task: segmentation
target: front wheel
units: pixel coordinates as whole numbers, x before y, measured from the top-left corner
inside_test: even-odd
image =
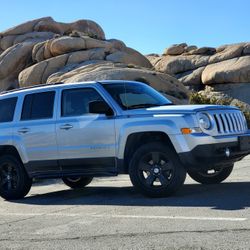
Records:
[[[227,178],[228,178],[231,173],[233,169],[233,165],[231,165],[231,166],[223,168],[207,170],[205,171],[197,171],[189,170],[188,173],[191,178],[196,181],[202,184],[218,184],[225,180]]]
[[[62,178],[62,179],[65,184],[73,189],[79,189],[84,187],[91,183],[91,181],[94,179],[91,177],[85,177],[79,176],[81,177],[66,177]]]
[[[11,155],[5,155],[7,156],[2,156],[0,159],[0,196],[7,200],[21,199],[22,198],[26,196],[30,189],[32,184],[32,179],[28,177],[23,165],[17,158]]]
[[[175,151],[170,147],[161,143],[156,142],[146,144],[137,149],[132,158],[130,162],[129,171],[130,178],[133,185],[143,194],[150,197],[164,197],[169,196],[176,192],[183,184],[185,180],[186,176],[186,172],[179,160],[179,159]]]

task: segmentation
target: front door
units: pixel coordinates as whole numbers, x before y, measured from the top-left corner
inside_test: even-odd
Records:
[[[103,99],[99,93],[93,87],[80,87],[82,88],[64,89],[61,94],[61,110],[60,115],[57,121],[56,128],[58,148],[59,158],[59,163],[63,172],[78,173],[84,175],[85,173],[90,175],[114,173],[116,172],[115,155],[115,130],[114,117],[108,117],[104,114],[93,114],[89,112],[89,103],[95,101],[103,101]]]

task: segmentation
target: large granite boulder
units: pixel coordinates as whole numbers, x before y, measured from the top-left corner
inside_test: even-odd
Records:
[[[223,45],[217,48],[207,47],[196,48],[185,44],[174,45],[169,48],[165,49],[161,56],[148,55],[147,57],[156,71],[167,73],[175,77],[180,81],[188,88],[194,91],[203,90],[207,84],[220,92],[221,94],[226,93],[233,98],[237,98],[250,104],[250,43],[244,42],[246,43],[239,43],[235,44]],[[174,53],[170,52],[175,49]]]
[[[220,84],[210,85],[206,85],[206,89],[207,88],[211,86],[214,92],[222,93],[227,95],[233,98],[241,100],[241,101],[249,104],[250,106],[250,83],[229,83],[225,84]]]
[[[174,56],[176,57],[170,56],[163,56],[154,64],[153,65],[154,61],[151,61],[151,62],[156,70],[161,72],[170,74],[174,76],[177,74],[183,73],[187,71],[194,70],[200,67],[206,66],[208,64],[209,56],[193,55],[181,55],[179,56]]]
[[[18,77],[21,71],[39,61],[51,56],[49,48],[44,51],[44,55],[42,55],[43,48],[42,45],[48,45],[47,41],[54,41],[52,52],[59,50],[60,55],[60,44],[56,44],[57,39],[64,38],[72,38],[68,35],[76,36],[76,33],[86,37],[87,42],[92,44],[98,42],[98,44],[93,47],[101,47],[100,44],[109,42],[104,41],[105,37],[104,33],[101,27],[93,21],[87,20],[81,20],[71,23],[62,23],[54,21],[51,17],[46,17],[27,22],[14,27],[0,33],[0,91],[19,87]],[[41,53],[33,55],[33,50]],[[39,49],[37,49],[37,45],[39,45]],[[70,48],[68,48],[69,52]]]
[[[127,47],[120,51],[115,51],[109,55],[107,55],[106,60],[114,62],[119,62],[129,64],[131,64],[147,68],[152,68],[152,66],[148,59],[140,54],[139,52],[131,48]]]
[[[182,54],[185,50],[185,47],[187,47],[187,44],[186,43],[183,43],[179,44],[175,44],[168,48],[167,47],[163,54],[164,55],[178,55]]]
[[[73,31],[77,31],[85,33],[85,34],[98,39],[105,39],[105,35],[101,27],[96,23],[92,21],[88,20],[79,20],[75,22],[71,23],[62,23],[54,21],[52,17],[46,17],[44,18],[36,19],[16,26],[0,33],[0,40],[1,48],[5,50],[7,45],[8,47],[12,46],[14,41],[20,37],[29,36],[33,33],[37,34],[41,32],[45,32],[45,33],[49,32],[54,34],[67,35],[73,32]],[[6,44],[5,40],[12,41]],[[4,49],[2,44],[5,44]]]
[[[80,51],[87,50],[95,48],[105,48],[110,50],[113,46],[112,47],[112,43],[105,41],[91,38],[87,36],[75,37],[66,36],[62,36],[62,37],[55,38],[47,41],[45,43],[41,43],[37,44],[33,51],[32,55],[34,59],[38,58],[40,59],[37,59],[38,62],[45,59],[75,51]],[[41,56],[41,51],[42,53],[45,56]],[[39,55],[36,54],[39,53]]]
[[[250,43],[241,43],[221,46],[217,48],[207,47],[189,49],[191,47],[183,43],[178,45],[174,45],[164,51],[162,56],[154,57],[156,56],[146,56],[150,61],[156,70],[160,72],[164,72],[176,77],[187,86],[195,86],[200,85],[201,89],[203,84],[212,84],[231,83],[250,82],[250,75],[248,72],[248,67],[250,63]],[[172,49],[174,53],[171,53]]]
[[[101,27],[95,22],[88,20],[81,20],[71,23],[63,23],[54,21],[51,17],[46,17],[26,22],[0,33],[0,90],[15,88],[19,86],[18,76],[21,80],[22,87],[25,79],[27,79],[26,85],[35,79],[35,83],[44,83],[49,75],[64,66],[74,63],[78,63],[91,60],[104,60],[132,64],[143,67],[151,68],[152,66],[148,59],[138,52],[126,46],[123,42],[116,39],[105,40],[105,35]],[[34,77],[34,72],[37,72],[37,78]]]
[[[27,68],[20,72],[19,77],[19,81],[20,87],[25,87],[30,85],[37,84],[46,83],[47,79],[51,74],[55,73],[66,66],[79,63],[86,61],[93,60],[105,60],[105,52],[106,52],[104,48],[97,48],[95,49],[85,50],[72,52],[53,57],[39,62]]]
[[[0,56],[0,90],[6,90],[18,87],[19,85],[17,80],[18,76],[19,73],[29,65],[32,64],[32,49],[36,42],[40,42],[42,40],[38,40],[34,39],[36,40],[24,42],[16,44],[4,51]]]
[[[165,73],[156,72],[147,58],[137,51],[126,46],[125,43],[117,39],[105,39],[105,35],[101,27],[93,21],[87,20],[80,20],[73,23],[62,23],[54,21],[51,17],[46,17],[27,22],[0,33],[0,90],[7,90],[20,87],[27,87],[35,84],[50,83],[55,81],[70,82],[76,82],[88,80],[114,79],[135,80],[142,81],[151,85],[161,91],[176,103],[188,103],[189,91],[177,79]]]
[[[187,86],[192,85],[194,89],[195,85],[197,85],[198,86],[201,82],[201,77],[205,67],[200,67],[194,70],[188,71],[175,75],[179,81],[180,81],[185,85]]]
[[[208,65],[207,65],[202,73],[202,82],[205,84],[212,84],[217,83],[215,84],[228,83],[239,83],[250,82],[250,56],[242,56],[244,57],[239,57],[224,61]]]
[[[189,95],[189,91],[175,78],[169,75],[161,73],[156,73],[155,71],[148,69],[125,64],[121,63],[117,63],[105,61],[86,61],[85,63],[67,66],[62,69],[56,73],[52,74],[47,80],[48,83],[55,82],[66,82],[64,83],[98,80],[114,79],[119,80],[127,80],[140,81],[146,83],[155,88],[161,92],[167,95],[167,97],[176,103],[187,103]]]

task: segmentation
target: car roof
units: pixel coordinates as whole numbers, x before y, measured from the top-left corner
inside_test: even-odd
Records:
[[[61,85],[66,86],[74,86],[82,84],[94,84],[99,83],[104,84],[108,84],[127,83],[139,83],[135,81],[123,80],[101,80],[99,81],[88,81],[84,82],[66,83],[60,82],[44,84],[39,84],[21,88],[10,90],[0,92],[0,97],[11,96],[20,93],[27,92],[31,92],[31,94],[33,90],[42,90],[53,89],[57,88]]]

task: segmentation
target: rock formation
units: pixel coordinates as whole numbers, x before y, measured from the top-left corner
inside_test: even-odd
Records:
[[[161,56],[154,55],[148,55],[147,57],[157,71],[169,74],[177,78],[185,85],[193,90],[200,90],[204,89],[206,85],[212,86],[213,90],[225,93],[230,96],[241,100],[250,104],[250,43],[241,43],[221,46],[217,48],[207,47],[198,48],[195,46],[189,46],[185,43],[174,45],[166,49]]]
[[[107,40],[101,27],[93,21],[85,20],[80,20],[73,23],[60,23],[55,21],[50,17],[46,17],[30,21],[22,24],[0,33],[0,90],[7,90],[20,87],[24,87],[36,84],[56,82],[75,82],[106,79],[115,79],[138,80],[146,82],[159,90],[169,96],[170,99],[177,103],[186,103],[188,99],[189,91],[175,78],[165,73],[156,72],[147,58],[133,49],[126,46],[123,42],[116,39],[111,39]]]

